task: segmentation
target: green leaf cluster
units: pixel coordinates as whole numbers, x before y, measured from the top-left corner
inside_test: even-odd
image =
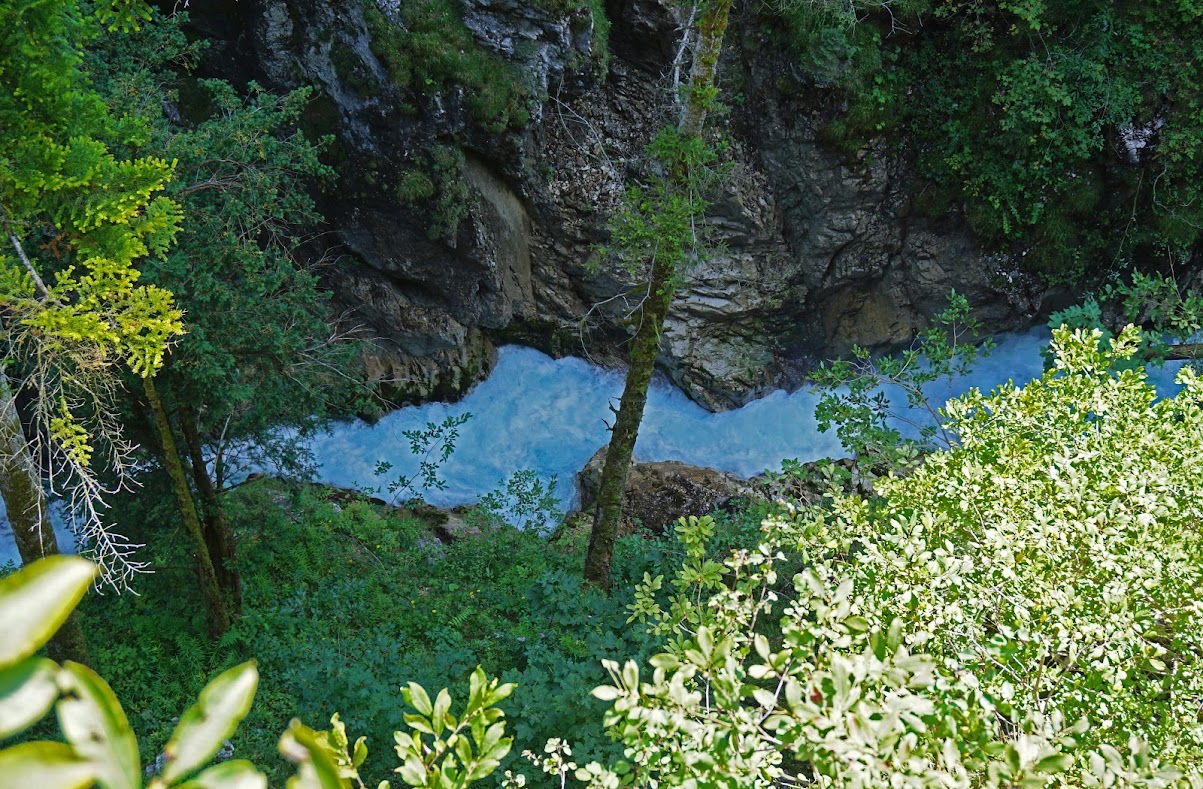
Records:
[[[12,2],[0,9],[0,209],[7,252],[0,254],[1,280],[9,286],[0,297],[12,316],[7,332],[33,336],[41,353],[82,354],[81,344],[98,357],[123,361],[138,375],[150,375],[161,365],[168,342],[184,331],[170,292],[140,283],[135,261],[165,252],[179,230],[180,206],[162,193],[172,175],[174,162],[157,156],[122,157],[117,150],[145,141],[146,127],[138,118],[112,116],[84,73],[79,49],[99,34],[102,24],[128,28],[145,7],[138,4],[100,4],[99,15],[91,15],[72,1]]]
[[[838,437],[859,464],[869,471],[901,468],[914,463],[918,455],[939,445],[950,448],[954,440],[937,405],[933,385],[943,381],[950,389],[953,380],[968,373],[979,358],[988,357],[994,342],[988,338],[976,344],[981,328],[964,296],[953,291],[948,296],[949,306],[935,317],[933,325],[920,332],[910,348],[897,355],[874,358],[866,348],[854,347],[852,358],[822,364],[811,376],[821,394],[814,413],[821,432],[835,426]],[[918,430],[918,439],[904,439],[897,425],[901,421]],[[905,398],[905,412],[895,405],[887,390],[901,391]]]
[[[54,789],[80,789],[96,785],[109,789],[140,789],[143,775],[137,740],[122,707],[106,682],[88,667],[67,661],[62,667],[35,654],[74,609],[96,575],[96,566],[80,558],[59,556],[37,562],[0,581],[0,613],[10,625],[10,638],[0,650],[0,740],[24,731],[54,707],[66,742],[28,741],[0,750],[0,788],[13,789],[36,785]],[[401,694],[419,713],[404,716],[413,735],[395,734],[402,765],[397,771],[408,785],[441,789],[464,787],[491,774],[510,748],[511,738],[504,737],[503,712],[494,705],[508,697],[515,685],[488,678],[479,667],[471,674],[469,699],[460,720],[450,715],[451,699],[445,688],[432,704],[424,689],[412,682]],[[252,660],[225,671],[207,684],[196,701],[179,719],[160,760],[146,774],[154,772],[147,789],[267,789],[267,778],[247,760],[228,760],[204,769],[250,711],[260,677]],[[368,755],[363,736],[350,746],[345,726],[335,713],[328,731],[314,731],[294,719],[278,741],[279,752],[298,767],[286,785],[292,789],[349,789],[364,786],[357,771]]]
[[[396,751],[402,765],[395,770],[407,785],[432,789],[460,789],[491,774],[512,746],[512,738],[504,736],[504,713],[495,705],[509,697],[516,686],[512,683],[501,684],[495,679],[489,680],[479,665],[471,675],[469,697],[462,714],[457,718],[450,713],[452,702],[448,689],[443,688],[432,702],[422,686],[412,682],[401,692],[405,702],[417,711],[403,717],[410,733],[396,732]]]
[[[610,223],[610,241],[601,253],[616,255],[631,276],[642,275],[641,268],[662,265],[673,274],[666,286],[672,290],[678,286],[684,270],[703,249],[706,230],[703,217],[721,176],[720,158],[726,147],[698,137],[685,136],[673,125],[656,132],[646,149],[648,176],[645,183],[629,185],[622,205]]]
[[[359,348],[334,321],[329,294],[320,283],[324,251],[313,235],[321,218],[310,193],[332,182],[335,173],[319,159],[330,138],[310,140],[296,128],[313,92],[305,87],[278,96],[251,82],[241,94],[228,82],[188,76],[199,57],[198,47],[183,35],[188,15],[156,13],[138,34],[101,37],[88,55],[91,69],[110,104],[128,115],[146,115],[146,143],[176,162],[175,178],[167,190],[185,212],[174,248],[143,265],[144,277],[172,292],[189,317],[189,333],[180,341],[155,383],[167,408],[179,420],[192,419],[196,432],[207,442],[223,438],[215,453],[254,446],[257,458],[294,471],[304,460],[278,428],[286,426],[303,433],[331,414],[371,407],[366,389],[359,385]],[[147,97],[160,97],[146,107]],[[221,484],[224,466],[216,474]]]
[[[824,2],[775,3],[774,11],[786,24],[788,43],[815,84],[834,91],[825,137],[854,151],[869,137],[896,129],[913,140],[914,163],[928,182],[916,189],[915,208],[942,216],[955,201],[963,204],[969,225],[992,247],[1010,255],[1015,262],[1054,281],[1074,281],[1112,267],[1125,267],[1148,256],[1184,258],[1203,226],[1199,197],[1203,138],[1202,47],[1195,8],[1174,0],[1152,2],[953,0]]]
[[[0,737],[5,738],[29,728],[54,706],[65,742],[29,741],[0,750],[0,786],[16,788],[36,785],[50,788],[81,789],[98,783],[107,789],[137,789],[142,786],[142,767],[136,739],[123,709],[106,682],[90,668],[70,661],[61,666],[34,654],[59,627],[86,592],[96,573],[96,566],[80,558],[59,556],[41,560],[0,581],[0,615],[6,623],[7,637],[0,658]],[[226,671],[207,685],[196,702],[182,715],[166,747],[162,772],[149,783],[150,789],[226,787],[233,789],[265,789],[267,780],[247,761],[230,761],[202,770],[249,711],[259,677],[252,661]]]
[[[207,676],[254,656],[263,675],[254,711],[232,740],[237,753],[255,761],[275,784],[285,779],[275,760],[275,731],[292,717],[321,722],[340,710],[347,727],[375,744],[359,772],[372,786],[396,766],[385,744],[403,723],[396,689],[410,681],[467,698],[470,674],[479,663],[492,676],[520,685],[505,703],[510,729],[521,743],[535,743],[571,731],[576,752],[585,760],[616,758],[620,751],[603,732],[600,705],[587,694],[606,677],[599,661],[607,655],[645,656],[652,641],[641,628],[628,626],[623,596],[611,598],[582,583],[579,570],[584,536],[567,527],[555,535],[515,529],[496,518],[454,512],[449,520],[425,507],[404,511],[311,486],[264,479],[243,484],[227,493],[227,510],[239,542],[238,568],[243,579],[243,614],[220,643],[206,640],[201,613],[191,596],[179,594],[180,570],[190,564],[189,546],[161,528],[140,528],[129,534],[162,571],[143,578],[138,595],[90,601],[84,612],[96,665],[131,710],[143,752],[160,751],[172,728],[171,714],[199,691]],[[629,589],[644,572],[666,575],[678,556],[667,546],[631,537],[619,541],[615,581]],[[171,509],[156,490],[112,501],[121,523],[140,524],[170,516]],[[517,748],[502,761],[507,770],[521,761]]]
[[[1186,368],[1179,396],[1156,401],[1141,369],[1120,369],[1139,347],[1139,331],[1129,328],[1104,347],[1097,332],[1059,330],[1054,334],[1055,368],[1023,388],[1007,384],[988,396],[975,391],[944,406],[960,444],[934,452],[907,476],[878,479],[879,496],[868,499],[833,488],[822,505],[784,510],[766,519],[758,548],[734,552],[723,563],[727,580],[718,586],[679,571],[677,579],[700,591],[690,616],[656,610],[652,624],[676,624],[680,640],[652,659],[650,678],[634,663],[607,663],[612,682],[595,693],[611,704],[606,725],[627,746],[622,770],[590,763],[575,778],[594,788],[630,785],[768,787],[796,782],[824,786],[1198,786],[1203,780],[1203,734],[1197,715],[1203,543],[1194,525],[1202,499],[1203,421],[1198,378]],[[682,535],[692,552],[705,531],[683,525]]]
[[[529,92],[515,66],[496,54],[480,47],[462,21],[460,10],[447,0],[403,0],[392,20],[371,1],[363,3],[364,15],[371,38],[372,51],[386,68],[395,86],[424,95],[462,88],[470,113],[488,132],[499,133],[523,128],[529,120]]]

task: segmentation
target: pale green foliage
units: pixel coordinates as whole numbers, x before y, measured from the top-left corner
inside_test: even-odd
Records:
[[[396,752],[402,763],[396,771],[407,785],[432,789],[459,789],[491,775],[512,746],[512,738],[504,736],[504,713],[495,705],[509,696],[515,687],[513,683],[499,684],[497,679],[489,679],[479,666],[471,675],[469,698],[459,719],[450,713],[452,702],[448,689],[440,690],[433,702],[421,686],[411,682],[402,692],[403,698],[417,712],[405,714],[404,720],[410,732],[396,732]]]
[[[1042,785],[1069,764],[1062,752],[1073,745],[1076,730],[1026,731],[1008,743],[992,725],[990,706],[968,679],[942,673],[933,657],[910,651],[901,618],[877,628],[857,612],[855,590],[850,580],[833,585],[809,569],[794,576],[791,591],[778,587],[777,565],[787,558],[780,552],[790,531],[789,518],[765,522],[765,539],[756,551],[736,553],[724,563],[729,579],[686,619],[701,622],[692,634],[652,660],[652,677],[642,676],[635,663],[607,663],[614,685],[598,688],[594,695],[614,703],[605,721],[627,746],[626,755],[632,764],[613,770],[592,764],[578,771],[576,778],[598,788],[624,785],[623,773],[639,776],[636,785],[741,787],[771,787],[794,784],[865,787],[886,786]],[[786,599],[779,631],[760,632],[780,599]]]
[[[33,656],[71,612],[96,575],[96,566],[78,557],[57,556],[38,561],[0,581],[0,620],[6,623],[6,646],[0,653],[0,736],[9,736],[27,729],[55,706],[60,726],[67,743],[29,742],[0,750],[0,787],[86,787],[98,782],[107,789],[140,788],[143,774],[136,740],[121,706],[106,683],[88,667],[67,661],[62,667],[47,659]],[[233,667],[212,681],[202,692],[199,701],[182,716],[166,748],[166,760],[162,775],[150,782],[151,789],[165,789],[170,786],[263,789],[267,781],[246,761],[227,762],[201,771],[249,710],[259,678],[253,662]]]
[[[911,625],[910,644],[939,656],[947,670],[972,674],[1011,723],[1057,710],[1072,720],[1084,715],[1093,719],[1087,742],[1123,745],[1131,734],[1147,741],[1164,760],[1197,770],[1203,768],[1203,724],[1198,717],[1203,681],[1203,537],[1198,526],[1203,514],[1203,387],[1189,369],[1182,372],[1183,393],[1158,402],[1141,369],[1113,370],[1139,348],[1140,333],[1129,326],[1107,350],[1099,347],[1100,332],[1054,332],[1055,368],[1022,389],[1008,384],[989,396],[975,390],[945,406],[949,429],[960,435],[960,448],[931,455],[912,476],[877,483],[887,503],[875,511],[858,498],[836,497],[831,518],[814,518],[798,537],[830,546],[833,553],[815,566],[827,578],[855,579],[859,613],[877,624],[900,615]]]
[[[6,347],[5,373],[34,396],[30,456],[38,461],[51,486],[63,491],[84,524],[78,528],[104,566],[106,580],[119,586],[139,565],[128,558],[129,546],[108,532],[98,513],[103,487],[92,464],[98,448],[119,478],[128,464],[129,447],[123,440],[113,404],[117,367],[123,364],[141,377],[158,371],[170,342],[183,332],[182,315],[168,290],[139,283],[138,261],[146,256],[163,254],[174,240],[182,216],[178,203],[160,194],[171,177],[175,163],[151,156],[127,158],[116,153],[145,145],[149,132],[141,119],[111,116],[82,67],[82,49],[102,27],[132,29],[150,13],[140,0],[112,0],[84,5],[74,0],[14,0],[0,6],[0,280],[0,308],[5,313],[0,332]]]
[[[794,782],[836,786],[1203,786],[1203,605],[1197,591],[1203,587],[1203,384],[1187,369],[1178,397],[1156,401],[1141,369],[1114,369],[1138,348],[1140,333],[1129,326],[1111,347],[1100,348],[1100,333],[1060,330],[1054,336],[1055,369],[1023,388],[1007,385],[988,397],[975,390],[944,409],[960,446],[933,453],[906,478],[881,478],[874,502],[833,489],[826,505],[767,520],[761,546],[725,561],[722,580],[700,573],[702,522],[681,522],[687,557],[667,611],[656,601],[664,579],[644,579],[633,607],[635,615],[682,634],[668,652],[653,658],[650,679],[634,663],[609,665],[614,683],[596,694],[614,703],[606,722],[623,742],[641,784],[769,787]],[[576,774],[593,786],[618,786],[624,778],[595,764]],[[804,568],[784,587],[776,576],[781,565]],[[775,628],[770,617],[778,600],[786,600]]]
[[[893,468],[913,464],[919,452],[952,445],[953,438],[929,395],[932,384],[943,381],[948,383],[971,370],[978,359],[989,355],[994,343],[987,338],[979,347],[971,342],[981,331],[980,322],[973,317],[967,298],[953,290],[948,295],[949,306],[935,317],[934,324],[920,333],[911,347],[896,356],[885,356],[875,359],[866,348],[853,347],[853,358],[824,364],[812,374],[812,380],[823,392],[815,411],[820,430],[825,431],[834,425],[842,443],[858,462],[873,468]],[[885,386],[898,387],[904,395],[909,412],[901,413],[893,405],[884,390]],[[896,422],[904,422],[919,430],[919,440],[905,440],[895,426]]]
[[[558,738],[553,738],[546,742],[542,754],[537,754],[530,750],[523,751],[523,755],[546,774],[556,776],[559,780],[562,787],[566,785],[568,776],[574,774],[579,769],[577,764],[571,760],[572,750],[569,743]],[[528,784],[525,775],[521,774],[516,775],[507,769],[502,782],[503,787],[524,787]]]
[[[669,610],[665,611],[657,599],[663,584],[663,577],[652,578],[646,572],[643,583],[636,586],[634,603],[630,607],[631,615],[627,622],[649,623],[649,631],[656,635],[691,633],[701,624],[705,600],[722,588],[728,568],[707,555],[705,547],[714,534],[715,522],[711,516],[680,518],[675,528],[675,533],[684,550],[684,563],[670,583],[674,590],[669,597]]]
[[[432,701],[422,686],[411,682],[401,692],[405,702],[417,711],[403,715],[409,732],[395,732],[396,751],[402,764],[394,770],[406,785],[423,789],[461,789],[492,774],[512,746],[512,738],[505,736],[504,712],[495,705],[509,696],[515,686],[492,679],[478,666],[470,677],[469,699],[461,716],[457,718],[451,714],[452,699],[448,690],[443,688]],[[280,752],[299,766],[298,775],[289,781],[289,789],[348,789],[366,786],[358,771],[368,754],[365,737],[361,737],[351,745],[344,725],[335,713],[328,732],[316,732],[294,720],[280,740]],[[376,789],[390,789],[390,781],[380,781]]]

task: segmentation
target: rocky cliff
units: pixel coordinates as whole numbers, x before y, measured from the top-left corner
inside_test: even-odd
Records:
[[[671,63],[677,51],[680,12],[662,0],[613,0],[605,8],[556,0],[244,0],[192,9],[194,30],[212,41],[204,72],[244,82],[253,78],[278,90],[312,84],[318,91],[305,122],[310,131],[335,135],[328,155],[341,174],[338,187],[320,198],[329,227],[321,243],[339,256],[331,281],[340,305],[353,311],[374,343],[368,371],[398,401],[452,396],[474,383],[492,364],[494,342],[518,341],[555,353],[620,360],[632,282],[619,266],[595,252],[626,180],[640,176],[643,148],[652,133],[671,119]],[[814,361],[860,344],[882,349],[906,343],[942,305],[950,287],[967,295],[990,331],[1016,328],[1040,310],[1042,290],[1007,261],[984,255],[956,213],[932,220],[911,213],[907,169],[894,141],[876,140],[851,155],[820,145],[817,130],[830,107],[808,77],[766,43],[749,3],[732,28],[723,73],[738,79],[740,90],[720,122],[730,143],[730,174],[709,215],[716,251],[690,271],[666,325],[661,366],[696,399],[713,409],[729,408],[772,388],[797,386]]]

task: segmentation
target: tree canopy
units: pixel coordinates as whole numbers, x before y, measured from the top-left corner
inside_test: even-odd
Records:
[[[134,28],[147,13],[141,3],[101,2],[85,9],[75,2],[16,0],[0,7],[0,221],[5,237],[0,253],[0,300],[7,365],[3,386],[5,400],[21,389],[33,395],[30,459],[22,504],[9,510],[33,519],[20,529],[41,528],[41,475],[47,476],[83,515],[81,530],[106,571],[105,580],[120,585],[137,566],[122,540],[106,527],[100,513],[103,490],[97,467],[106,465],[120,477],[128,465],[130,450],[115,412],[116,375],[121,364],[140,376],[152,376],[161,366],[169,343],[183,332],[182,316],[168,290],[139,282],[137,263],[147,255],[165,253],[179,229],[179,204],[163,194],[175,164],[161,157],[125,155],[149,138],[149,129],[139,116],[112,115],[83,68],[81,50],[106,27]],[[21,424],[5,425],[7,435],[22,436]]]

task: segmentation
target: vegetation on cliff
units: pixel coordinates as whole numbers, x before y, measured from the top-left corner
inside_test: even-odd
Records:
[[[136,1],[0,0],[0,311],[6,355],[0,386],[3,493],[28,566],[0,578],[0,787],[260,787],[289,775],[288,787],[342,789],[380,780],[441,789],[493,779],[503,785],[680,786],[1203,787],[1203,382],[1187,366],[1177,396],[1157,399],[1139,361],[1200,326],[1198,298],[1140,276],[1118,294],[1131,316],[1162,328],[1151,344],[1134,325],[1105,334],[1097,302],[1064,313],[1053,338],[1044,376],[930,407],[942,445],[907,446],[882,418],[868,376],[902,377],[915,385],[971,362],[977,350],[958,346],[968,307],[960,298],[909,355],[834,365],[827,381],[852,383],[822,414],[847,440],[863,475],[854,491],[843,465],[782,471],[818,493],[804,500],[748,501],[731,512],[678,520],[671,540],[651,533],[587,535],[588,518],[563,524],[551,537],[517,526],[497,498],[453,515],[271,478],[230,486],[226,463],[237,444],[303,466],[292,438],[346,404],[353,348],[330,328],[327,297],[299,252],[318,217],[307,188],[330,175],[318,158],[323,144],[292,129],[309,95],[188,81],[195,102],[180,102],[178,76],[200,50]],[[1200,15],[1190,0],[1172,6],[1017,2],[873,6],[877,14],[933,14],[936,35],[966,44],[999,70],[985,99],[975,78],[947,88],[988,117],[937,163],[1008,243],[1039,245],[1067,188],[1053,171],[1092,159],[1120,116],[1140,121],[1127,61],[1095,57],[1090,31],[1157,28],[1178,55],[1197,45],[1173,38]],[[698,18],[704,29],[679,124],[652,142],[663,176],[638,191],[616,235],[651,271],[621,423],[630,443],[609,453],[629,460],[678,267],[690,254],[701,206],[699,177],[716,153],[702,138],[730,3],[714,0]],[[1161,167],[1155,199],[1130,236],[1175,258],[1194,245],[1194,196],[1190,97],[1174,92],[1149,155]],[[98,570],[83,558],[51,556],[43,482],[64,462],[99,530],[101,500],[126,524],[122,538],[88,531],[110,587],[136,582],[140,595],[88,595]],[[471,41],[460,33],[391,27],[392,49],[428,67],[426,46]],[[937,65],[957,51],[928,44],[897,55],[915,75],[936,69],[919,94],[945,78]],[[1076,110],[1109,65],[1119,74],[1104,114]],[[444,460],[458,421],[406,435]],[[854,90],[877,84],[868,49],[839,69]],[[872,26],[842,29],[826,46],[885,45]],[[461,50],[442,79],[489,65]],[[98,498],[136,464],[141,488]],[[1014,185],[989,169],[1008,155],[1017,163]],[[538,506],[541,492],[517,476],[523,507]],[[432,10],[433,21],[454,22],[450,5]],[[921,110],[959,116],[933,99]]]
[[[1189,257],[1203,229],[1203,73],[1203,39],[1199,37],[1203,6],[1189,0],[1160,0],[1156,2],[943,0],[800,2],[779,5],[791,46],[818,86],[838,89],[848,103],[831,117],[827,134],[852,148],[879,134],[909,141],[907,154],[927,181],[913,187],[916,208],[938,217],[959,202],[972,229],[985,241],[1055,281],[1101,278],[1151,257],[1177,263]]]

